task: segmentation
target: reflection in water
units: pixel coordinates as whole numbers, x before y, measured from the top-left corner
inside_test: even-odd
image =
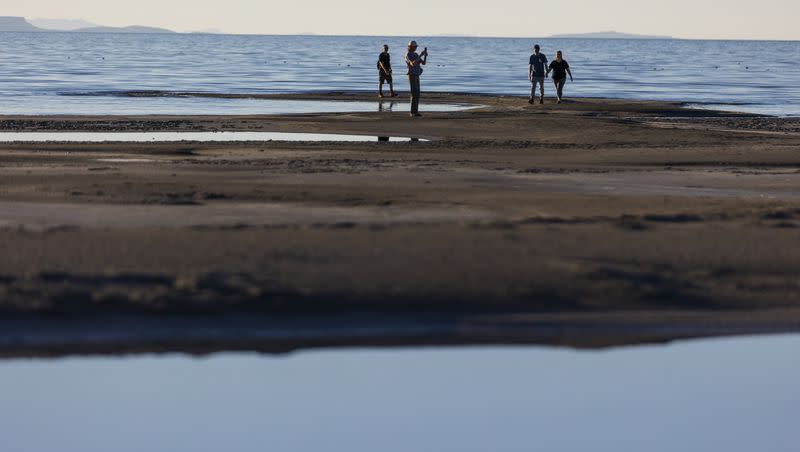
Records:
[[[395,105],[396,101],[392,100],[387,101],[383,100],[379,100],[378,105],[378,111],[381,112],[392,112]]]
[[[755,451],[787,452],[797,450],[800,362],[796,357],[800,336],[772,337],[706,341],[595,352],[534,348],[483,348],[379,350],[339,350],[302,353],[280,358],[231,353],[201,360],[180,356],[39,361],[20,360],[0,361],[0,433],[5,451],[77,450],[94,451],[190,450],[195,451],[332,450],[355,451],[618,451],[622,450],[673,451]]]
[[[375,108],[374,103],[367,101],[327,101],[260,99],[233,99],[185,96],[143,97],[125,97],[105,95],[93,96],[53,96],[25,97],[18,99],[0,96],[0,111],[6,115],[183,115],[275,115],[317,113],[372,112]],[[476,107],[471,105],[431,103],[424,106],[427,111],[449,112],[465,110]]]

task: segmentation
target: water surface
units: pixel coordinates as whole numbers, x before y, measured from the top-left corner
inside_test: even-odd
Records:
[[[0,132],[0,142],[168,142],[192,141],[209,142],[266,141],[325,141],[348,142],[396,141],[428,141],[407,137],[383,137],[363,135],[330,134],[318,133],[248,132]]]
[[[143,97],[133,97],[120,94],[99,93],[97,94],[74,96],[60,94],[54,95],[28,95],[16,97],[0,97],[0,114],[5,115],[253,115],[284,115],[293,114],[392,111],[408,112],[409,107],[407,102],[399,101],[337,101],[254,99],[243,98],[235,99],[183,96]],[[450,104],[430,104],[422,102],[421,107],[424,111],[437,112],[457,111],[475,108],[475,106]]]
[[[282,93],[338,90],[377,91],[376,59],[382,44],[387,43],[391,48],[398,88],[405,90],[407,86],[401,62],[407,37],[163,35],[52,33],[0,33],[4,51],[0,52],[0,108],[1,112],[47,114],[68,112],[94,114],[114,107],[120,115],[156,108],[159,101],[139,99],[117,100],[112,94],[131,90],[225,93]],[[568,96],[579,96],[666,100],[725,106],[732,110],[784,115],[800,115],[800,41],[721,41],[498,38],[417,37],[421,45],[429,47],[431,55],[423,77],[423,90],[525,95],[529,90],[527,66],[532,44],[539,43],[550,59],[556,50],[563,50],[577,81],[566,86]],[[220,101],[204,99],[199,104],[218,105]],[[187,114],[175,106],[175,114]],[[177,106],[175,99],[162,101]],[[75,94],[93,94],[77,99]],[[245,105],[239,102],[229,102],[225,105]],[[550,82],[546,90],[553,92]]]
[[[280,357],[264,357],[248,354],[226,354],[197,359],[182,356],[0,361],[0,430],[4,449],[18,452],[52,450],[109,451],[169,450],[174,451],[340,450],[345,451],[605,451],[636,450],[659,451],[794,452],[800,439],[797,423],[800,407],[798,335],[704,341],[593,352],[536,348],[448,348],[384,350],[341,350],[308,352]]]

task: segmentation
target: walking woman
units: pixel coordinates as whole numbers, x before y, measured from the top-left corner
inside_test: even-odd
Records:
[[[557,93],[557,102],[559,105],[562,101],[563,93],[563,89],[566,82],[567,73],[572,83],[574,81],[571,72],[570,67],[567,61],[563,59],[562,51],[558,50],[555,60],[550,63],[548,71],[548,75],[552,70],[552,75],[551,77],[554,83]]]
[[[411,40],[408,45],[408,51],[405,60],[408,70],[408,76],[410,84],[411,98],[410,116],[415,117],[421,116],[419,113],[419,103],[421,91],[420,82],[420,76],[423,72],[422,66],[426,65],[428,53],[426,48],[419,54],[416,53],[417,47],[416,41]]]

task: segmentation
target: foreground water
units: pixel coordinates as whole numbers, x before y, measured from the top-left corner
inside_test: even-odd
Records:
[[[705,341],[594,352],[533,348],[488,348],[321,351],[276,358],[234,353],[195,360],[182,356],[125,358],[80,358],[48,361],[14,360],[0,362],[0,430],[4,449],[18,452],[51,450],[112,451],[166,450],[177,451],[263,450],[422,451],[610,451],[631,450],[664,451],[795,451],[798,443],[797,417],[800,412],[800,360],[796,360],[800,336],[779,336]]]
[[[406,37],[348,37],[94,34],[60,33],[0,33],[4,48],[0,55],[0,113],[51,114],[86,114],[103,112],[110,104],[118,114],[131,114],[163,104],[184,108],[186,100],[117,99],[115,95],[129,90],[190,91],[225,93],[268,93],[376,89],[375,62],[382,43],[390,44],[399,87],[406,88],[401,61]],[[525,95],[528,91],[527,64],[531,46],[538,41],[550,58],[560,48],[573,68],[577,83],[567,85],[568,95],[580,96],[671,100],[704,104],[736,110],[781,115],[800,115],[800,42],[643,40],[511,39],[435,37],[419,39],[421,44],[430,48],[431,57],[423,78],[424,90]],[[205,98],[193,106],[198,108],[220,102]],[[242,103],[231,102],[222,104],[236,106]],[[232,115],[241,111],[231,107]],[[175,114],[188,114],[178,109]]]
[[[134,97],[117,94],[106,93],[104,94],[74,96],[59,94],[0,98],[0,114],[7,115],[199,115],[275,115],[321,113],[387,111],[408,111],[408,102],[384,100],[371,102],[357,101],[336,101],[233,99],[173,96],[159,97]],[[467,105],[445,104],[430,104],[422,102],[421,108],[429,112],[458,111],[476,107]]]

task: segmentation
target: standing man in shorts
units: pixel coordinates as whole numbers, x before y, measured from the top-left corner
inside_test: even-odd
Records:
[[[537,43],[533,48],[533,53],[530,57],[529,64],[529,70],[528,74],[531,85],[531,91],[529,100],[529,104],[534,104],[536,97],[536,88],[538,84],[540,94],[538,103],[543,104],[544,94],[544,81],[549,71],[547,69],[548,58],[542,53],[540,53],[540,47]]]
[[[383,45],[383,52],[378,56],[377,68],[379,72],[379,97],[383,99],[383,84],[388,82],[390,90],[390,97],[397,97],[393,89],[393,84],[391,62],[388,45]]]

